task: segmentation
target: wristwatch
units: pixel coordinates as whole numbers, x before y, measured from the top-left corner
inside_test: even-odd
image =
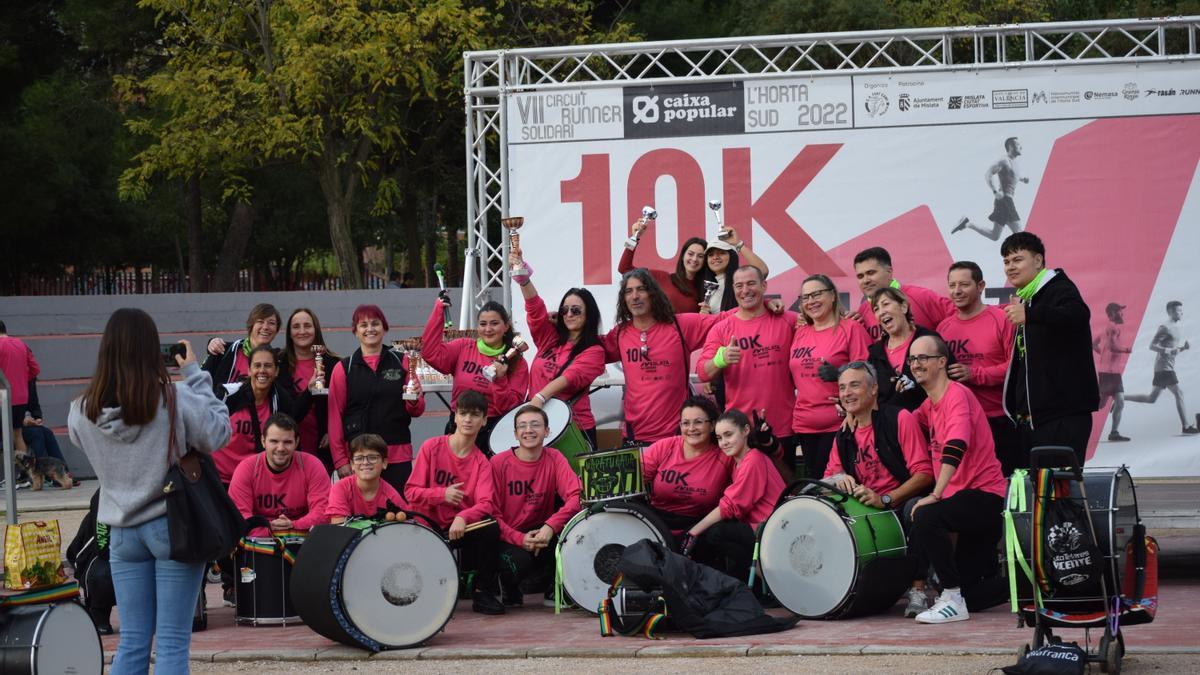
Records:
[[[885,508],[890,508],[892,504],[892,498],[890,494],[884,493],[880,498],[882,503]]]

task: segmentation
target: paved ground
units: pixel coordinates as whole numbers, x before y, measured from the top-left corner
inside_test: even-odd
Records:
[[[197,673],[351,672],[356,669],[378,670],[392,660],[405,660],[405,671],[444,672],[454,668],[450,662],[470,658],[488,658],[495,669],[548,671],[576,667],[610,671],[647,668],[661,672],[759,670],[887,672],[980,672],[1015,661],[1015,649],[1030,639],[1031,630],[1018,628],[1012,615],[1003,607],[974,615],[969,622],[945,626],[923,626],[902,618],[898,606],[890,614],[838,622],[804,622],[786,633],[701,642],[678,634],[658,642],[635,638],[600,638],[595,617],[577,610],[558,615],[540,605],[540,596],[529,596],[530,605],[499,618],[472,614],[468,603],[461,603],[452,621],[425,646],[371,657],[365,652],[335,644],[304,627],[235,627],[233,609],[221,607],[219,586],[208,587],[210,629],[193,637],[192,651]],[[1200,643],[1194,635],[1200,619],[1200,532],[1191,530],[1158,531],[1164,556],[1160,611],[1155,623],[1127,629],[1128,671],[1200,672]],[[21,520],[59,518],[65,543],[72,537],[84,512],[72,506],[86,504],[93,488],[85,483],[84,489],[21,491]],[[113,652],[118,639],[114,636],[104,639],[106,652]],[[1067,640],[1083,640],[1083,631],[1066,631]],[[581,664],[578,660],[549,657],[606,657]],[[653,656],[676,656],[668,662],[650,661]],[[26,511],[24,507],[36,505],[55,510]],[[771,655],[804,655],[810,658],[781,658]],[[692,662],[686,656],[712,657]],[[283,663],[261,663],[283,658]]]

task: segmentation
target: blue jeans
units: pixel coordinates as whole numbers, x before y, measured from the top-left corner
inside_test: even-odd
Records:
[[[110,533],[110,561],[120,623],[120,642],[111,668],[110,675],[140,675],[148,672],[152,639],[157,635],[156,673],[188,674],[192,619],[202,581],[204,563],[179,563],[169,559],[170,547],[166,515],[134,527],[112,527]]]
[[[65,458],[54,434],[48,427],[36,426],[22,426],[22,434],[26,444],[32,454],[36,457],[50,457],[55,458],[65,463]]]

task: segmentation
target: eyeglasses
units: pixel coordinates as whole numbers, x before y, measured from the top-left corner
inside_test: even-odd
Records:
[[[520,431],[523,430],[539,430],[543,428],[544,424],[539,421],[534,421],[532,422],[528,422],[520,423],[516,424],[516,429]]]
[[[832,292],[832,289],[821,289],[821,290],[812,292],[805,294],[801,294],[800,297],[801,301],[805,302],[817,299],[827,292]]]
[[[354,456],[351,461],[355,464],[373,465],[380,462],[383,456],[375,454],[376,455],[364,455]]]
[[[681,420],[680,427],[685,428],[701,426],[710,422],[712,420],[704,419],[696,419],[692,420]]]
[[[926,354],[917,354],[908,356],[907,361],[910,365],[913,364],[919,363],[923,364],[932,359],[941,358],[943,357],[941,355],[933,354],[934,355]]]
[[[562,309],[562,313],[571,316],[578,316],[583,314],[584,309],[582,306],[574,305],[565,305]]]

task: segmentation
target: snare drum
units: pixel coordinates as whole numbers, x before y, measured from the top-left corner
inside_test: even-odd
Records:
[[[582,487],[580,502],[585,505],[646,495],[643,479],[641,455],[641,448],[637,446],[585,453],[578,456]]]
[[[617,575],[617,565],[625,548],[643,539],[651,539],[673,549],[673,538],[669,529],[657,516],[649,506],[633,502],[622,501],[598,504],[576,515],[562,530],[556,551],[562,576],[560,581],[569,597],[582,608],[595,614]]]
[[[63,602],[57,604],[27,605],[0,609],[0,673],[7,675],[58,675],[69,673],[102,675],[104,662],[102,644],[91,616],[76,602]]]
[[[314,527],[293,571],[292,600],[300,616],[310,628],[329,639],[375,652],[421,645],[444,628],[454,612],[460,579],[454,557],[440,533],[413,521],[378,523],[371,521],[352,521],[344,525],[323,525]]]
[[[293,565],[303,542],[303,538],[291,537],[282,539],[268,538],[245,538],[236,554],[235,620],[237,624],[262,625],[285,625],[302,623],[293,605],[289,591]]]
[[[763,579],[782,606],[805,618],[843,618],[882,611],[893,605],[910,585],[910,564],[906,559],[905,536],[896,513],[867,506],[844,494],[837,493],[826,496],[805,495],[788,499],[779,505],[763,525],[759,534],[759,565]]]
[[[557,399],[550,399],[541,407],[549,419],[548,427],[550,434],[546,446],[556,448],[566,458],[574,471],[579,472],[578,455],[592,450],[587,437],[574,422],[571,409],[564,401]],[[489,446],[493,455],[509,451],[518,445],[515,432],[515,421],[517,412],[525,406],[521,405],[511,411],[500,419],[493,429],[489,442]]]

